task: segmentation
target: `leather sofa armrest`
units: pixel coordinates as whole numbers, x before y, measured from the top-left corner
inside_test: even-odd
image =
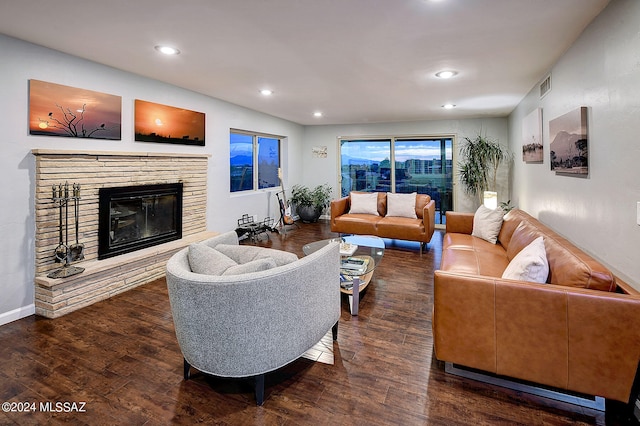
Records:
[[[452,233],[471,234],[473,229],[473,223],[474,213],[457,212],[451,211],[446,211],[446,233]]]
[[[330,204],[331,220],[331,224],[333,225],[337,217],[344,214],[348,213],[349,205],[349,195],[338,199],[332,200]]]
[[[423,207],[423,222],[425,229],[427,233],[430,237],[429,236],[429,240],[433,234],[435,230],[435,200],[431,200]]]

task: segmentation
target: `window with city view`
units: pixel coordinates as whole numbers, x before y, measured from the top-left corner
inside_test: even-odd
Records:
[[[256,134],[238,131],[230,131],[230,192],[248,191],[279,186],[278,170],[280,166],[280,137]]]
[[[444,213],[448,210],[452,210],[453,172],[453,137],[414,137],[408,138],[393,137],[376,139],[340,139],[341,183],[341,192],[344,197],[351,191],[380,192],[411,193],[429,194],[436,203],[436,223],[444,223]]]

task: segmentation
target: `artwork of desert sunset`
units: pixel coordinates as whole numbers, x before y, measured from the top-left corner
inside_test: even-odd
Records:
[[[196,145],[205,146],[205,114],[198,112],[188,110],[140,100],[135,100],[135,141]]]
[[[118,140],[121,140],[121,97],[113,95],[36,80],[29,80],[29,131],[31,135],[39,135]]]

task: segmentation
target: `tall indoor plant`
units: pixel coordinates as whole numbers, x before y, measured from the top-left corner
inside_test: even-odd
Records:
[[[510,154],[508,150],[497,142],[479,134],[473,139],[466,137],[461,148],[461,155],[464,159],[458,163],[460,180],[467,194],[478,199],[479,203],[482,204],[484,191],[496,191],[497,172],[501,162],[506,161],[510,158]]]
[[[297,184],[292,187],[291,203],[296,207],[296,212],[303,222],[316,222],[325,208],[329,206],[332,193],[332,187],[327,184],[319,185],[312,189],[307,186]]]

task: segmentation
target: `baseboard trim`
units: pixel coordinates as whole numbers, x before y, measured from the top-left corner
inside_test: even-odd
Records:
[[[31,315],[35,314],[35,304],[32,304],[22,307],[0,314],[0,326],[4,325]]]
[[[551,399],[569,403],[583,407],[605,412],[605,398],[597,396],[592,398],[579,396],[518,382],[495,376],[481,373],[456,366],[450,362],[445,362],[445,372],[455,375],[515,390]]]

